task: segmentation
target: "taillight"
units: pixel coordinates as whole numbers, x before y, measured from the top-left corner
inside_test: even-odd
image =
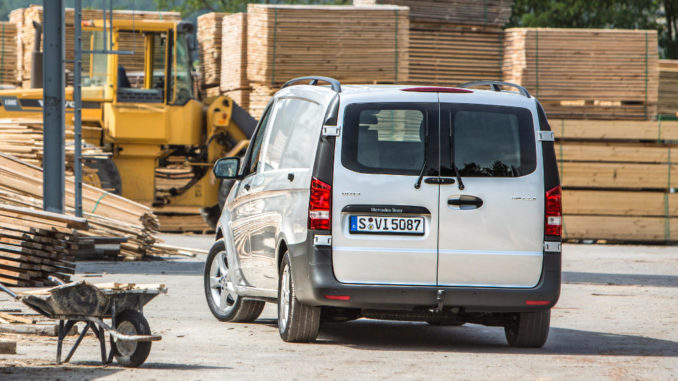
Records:
[[[545,235],[561,236],[562,226],[562,204],[561,187],[557,186],[546,192],[545,224]]]
[[[309,208],[308,217],[308,228],[311,230],[330,230],[330,210],[331,190],[331,186],[315,178],[312,178],[310,190]]]

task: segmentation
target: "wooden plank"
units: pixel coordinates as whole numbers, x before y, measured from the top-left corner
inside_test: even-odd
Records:
[[[565,162],[559,164],[561,173],[561,182],[564,187],[609,188],[650,189],[666,189],[678,187],[678,167],[674,165],[658,164],[613,163]]]
[[[663,242],[674,241],[678,240],[678,218],[674,218],[666,219],[662,217],[611,216],[588,216],[564,215],[564,220],[563,239],[583,239],[614,240],[626,242],[641,241]]]
[[[678,146],[654,144],[650,143],[586,142],[575,142],[568,141],[561,143],[556,143],[555,150],[558,161],[579,161],[602,162],[649,163],[669,163],[678,163]]]
[[[549,123],[557,139],[615,140],[648,141],[678,141],[678,121],[626,121],[622,120],[608,121],[586,120],[572,120],[550,119]]]
[[[88,227],[86,219],[77,217],[40,210],[26,208],[0,204],[0,210],[12,213],[18,215],[24,215],[36,217],[47,220],[65,223],[68,226],[72,228],[85,229],[85,231]]]

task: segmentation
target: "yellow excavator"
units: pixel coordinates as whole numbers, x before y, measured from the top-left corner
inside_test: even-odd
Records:
[[[230,188],[230,184],[221,184],[211,173],[212,164],[220,157],[242,155],[246,149],[256,124],[255,120],[228,97],[222,96],[201,100],[197,92],[192,57],[195,57],[196,44],[192,37],[194,27],[192,23],[148,20],[137,21],[115,20],[105,33],[103,21],[83,21],[83,51],[100,51],[109,46],[114,50],[131,50],[136,54],[83,54],[82,89],[82,113],[83,137],[86,143],[98,146],[111,155],[111,160],[84,163],[98,171],[93,181],[127,198],[160,208],[173,208],[177,210],[201,209],[206,222],[214,227],[218,219],[224,198]],[[0,118],[42,118],[42,86],[38,83],[35,89],[0,90]],[[175,167],[179,164],[185,169],[181,185],[160,192],[156,184],[157,174]],[[72,125],[72,87],[66,87],[66,125]]]

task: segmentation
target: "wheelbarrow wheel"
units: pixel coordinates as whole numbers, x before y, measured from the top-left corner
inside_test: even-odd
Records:
[[[115,358],[120,365],[126,367],[137,367],[144,363],[150,352],[152,343],[149,341],[124,341],[111,339],[111,349]],[[133,310],[125,310],[116,317],[116,330],[122,334],[133,335],[150,335],[151,333],[148,322],[140,312]]]

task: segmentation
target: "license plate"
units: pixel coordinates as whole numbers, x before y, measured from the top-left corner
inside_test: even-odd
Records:
[[[425,233],[424,226],[424,217],[392,217],[370,216],[350,216],[349,222],[349,229],[350,233],[369,234],[399,234],[422,235]]]

